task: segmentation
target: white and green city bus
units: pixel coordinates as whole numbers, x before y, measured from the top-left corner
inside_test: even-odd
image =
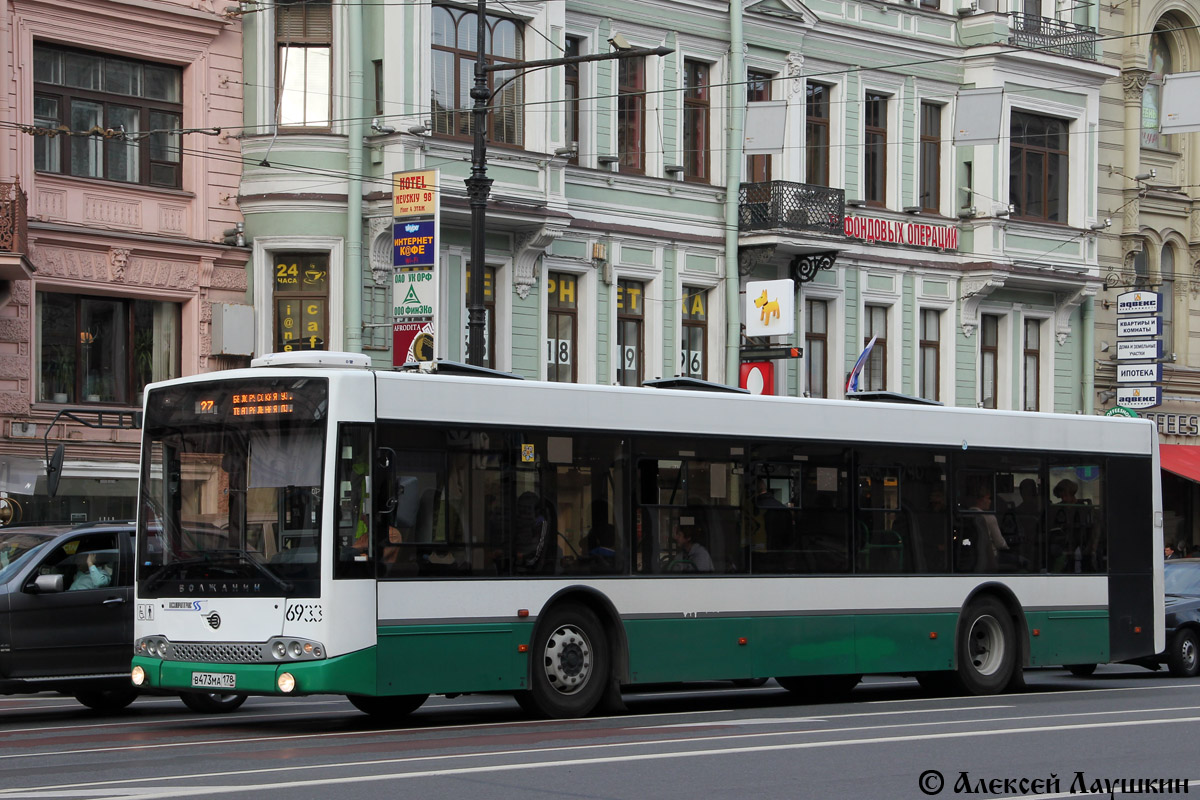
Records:
[[[277,695],[344,694],[363,711],[394,716],[410,712],[432,694],[511,692],[527,710],[546,716],[576,716],[619,704],[621,686],[660,682],[773,679],[801,695],[844,693],[865,674],[900,674],[985,695],[1020,683],[1023,665],[1087,666],[1150,656],[1163,650],[1162,529],[1155,427],[1142,420],[775,397],[712,391],[570,385],[437,371],[372,370],[363,355],[301,352],[260,358],[250,367],[153,384],[146,393],[138,527],[134,683],[158,688]]]

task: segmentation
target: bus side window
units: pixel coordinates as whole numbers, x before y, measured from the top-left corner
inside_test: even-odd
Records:
[[[362,424],[346,424],[341,427],[337,447],[335,563],[335,578],[361,578],[374,577],[374,549],[372,533],[374,525],[372,509],[372,479],[373,455],[371,426]]]

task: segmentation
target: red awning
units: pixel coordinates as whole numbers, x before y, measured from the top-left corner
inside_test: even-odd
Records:
[[[1159,447],[1161,468],[1193,481],[1200,482],[1200,446],[1163,444]]]

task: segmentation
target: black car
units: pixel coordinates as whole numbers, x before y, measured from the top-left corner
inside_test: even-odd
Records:
[[[134,523],[110,522],[68,526],[37,526],[0,529],[0,695],[52,690],[70,694],[90,709],[113,711],[129,705],[139,693],[130,683],[133,630]],[[232,711],[245,701],[244,695],[212,693],[185,693],[180,697],[190,709],[203,712]]]
[[[1193,677],[1200,673],[1200,653],[1197,646],[1200,641],[1200,559],[1170,559],[1164,562],[1164,583],[1166,610],[1165,625],[1167,648],[1159,657],[1159,663],[1166,663],[1172,675],[1183,677]]]

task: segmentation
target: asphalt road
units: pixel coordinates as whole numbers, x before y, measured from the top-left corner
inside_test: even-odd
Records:
[[[930,698],[909,678],[870,678],[845,703],[799,705],[773,682],[754,690],[715,684],[663,687],[625,695],[629,714],[573,721],[528,721],[508,697],[481,695],[433,699],[408,719],[394,725],[364,716],[341,698],[252,699],[233,715],[193,715],[174,697],[143,697],[121,715],[96,715],[63,696],[0,697],[0,798],[118,798],[233,797],[356,800],[360,798],[688,798],[815,798],[1036,797],[1109,796],[1115,782],[1171,780],[1176,792],[1200,793],[1200,683],[1131,667],[1102,667],[1092,678],[1076,678],[1062,671],[1029,671],[1027,692],[983,698]]]

